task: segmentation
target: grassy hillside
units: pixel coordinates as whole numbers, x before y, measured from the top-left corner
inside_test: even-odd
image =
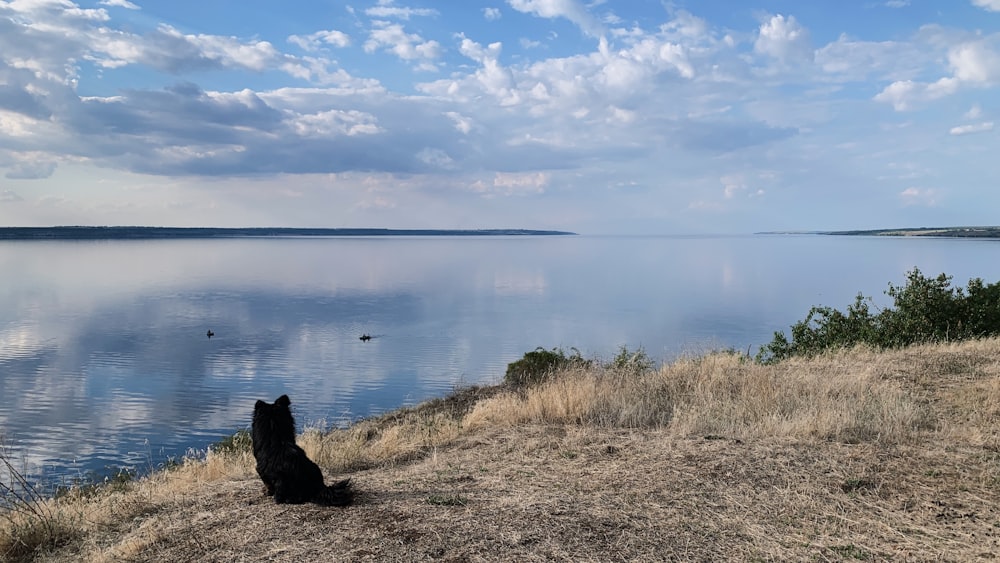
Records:
[[[925,346],[880,353],[859,349],[761,366],[732,353],[689,358],[649,372],[580,365],[530,389],[476,388],[327,434],[306,429],[299,442],[326,471],[328,479],[350,476],[361,493],[356,505],[344,509],[274,504],[263,496],[245,435],[173,469],[138,481],[34,503],[0,518],[0,551],[10,559],[106,561],[445,561],[832,560],[986,560],[1000,553],[1000,339]]]

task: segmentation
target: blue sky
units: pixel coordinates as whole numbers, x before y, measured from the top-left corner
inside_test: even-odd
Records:
[[[1000,224],[1000,145],[994,125],[1000,108],[1000,0],[675,0],[503,0],[444,2],[398,0],[266,2],[262,1],[0,0],[0,226],[107,225],[565,229],[588,234],[746,233],[764,230],[831,229]]]

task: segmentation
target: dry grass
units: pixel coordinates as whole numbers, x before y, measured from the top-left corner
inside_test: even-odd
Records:
[[[73,534],[30,551],[12,552],[19,514],[0,520],[0,553],[41,561],[413,561],[437,559],[454,561],[827,560],[967,561],[994,558],[1000,543],[1000,339],[876,353],[862,349],[765,367],[724,354],[684,359],[644,375],[596,368],[565,373],[528,392],[481,387],[329,433],[307,430],[299,442],[333,479],[348,474],[362,493],[356,505],[344,509],[276,505],[262,495],[248,451],[215,452],[131,484],[127,490],[65,497],[45,504],[53,521],[71,522]]]
[[[526,395],[511,391],[478,404],[465,421],[472,426],[533,423],[585,423],[599,426],[634,428],[665,427],[674,435],[711,434],[743,439],[762,437],[814,438],[851,442],[901,443],[914,438],[916,432],[933,424],[926,404],[909,394],[901,383],[884,377],[887,367],[892,366],[897,356],[858,349],[848,354],[831,354],[815,360],[791,360],[775,366],[758,365],[736,354],[718,354],[682,360],[641,376],[629,371],[619,372],[599,368],[571,370]]]

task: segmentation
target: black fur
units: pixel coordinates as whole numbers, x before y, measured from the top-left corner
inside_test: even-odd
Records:
[[[255,404],[252,426],[253,453],[256,460],[256,469],[264,484],[266,494],[274,497],[276,503],[298,504],[308,502],[333,506],[346,506],[352,503],[353,495],[349,478],[326,487],[320,469],[295,442],[295,422],[290,410],[290,400],[287,395],[282,395],[272,404],[259,400]]]

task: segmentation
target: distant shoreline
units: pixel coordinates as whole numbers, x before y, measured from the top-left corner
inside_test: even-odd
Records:
[[[926,227],[912,228],[835,231],[783,231],[763,232],[755,233],[764,235],[783,234],[843,235],[850,236],[885,236],[908,237],[935,237],[958,238],[1000,238],[1000,226],[977,226],[975,227],[940,227],[930,228]]]
[[[0,240],[102,240],[240,238],[293,237],[377,237],[400,236],[569,236],[577,233],[564,231],[517,229],[394,229],[372,228],[267,228],[159,227],[113,226],[100,227],[79,226],[59,226],[55,227],[0,227]]]

